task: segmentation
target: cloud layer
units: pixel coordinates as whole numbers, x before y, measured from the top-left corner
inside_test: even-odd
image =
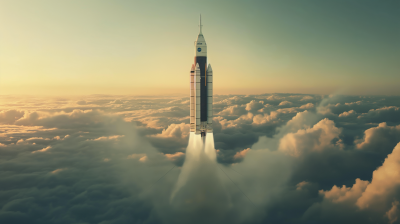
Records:
[[[0,96],[0,223],[195,223],[190,217],[207,217],[207,223],[350,223],[356,220],[363,223],[399,223],[400,179],[400,97],[299,95],[293,94],[268,94],[263,95],[219,95],[214,98],[214,136],[217,159],[216,167],[206,166],[194,175],[191,184],[204,192],[198,192],[197,204],[207,205],[219,198],[220,206],[198,206],[185,204],[190,195],[180,194],[175,205],[171,206],[170,197],[183,165],[189,138],[189,106],[187,97],[141,97],[100,95],[70,98],[45,98]]]

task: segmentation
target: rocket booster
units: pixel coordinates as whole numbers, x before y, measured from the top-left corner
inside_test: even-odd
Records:
[[[213,131],[212,127],[213,113],[213,74],[212,69],[209,63],[207,67],[207,46],[204,37],[202,33],[201,16],[200,14],[200,31],[197,38],[195,42],[195,52],[194,63],[191,68],[190,75],[190,132],[195,132],[195,134],[201,134],[202,137],[209,133]]]

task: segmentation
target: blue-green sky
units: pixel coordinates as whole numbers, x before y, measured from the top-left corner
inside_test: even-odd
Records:
[[[95,93],[118,94],[156,94],[187,93],[189,88],[189,70],[193,62],[194,50],[193,43],[198,33],[198,17],[201,12],[203,20],[203,31],[208,47],[208,60],[214,71],[214,93],[239,93],[244,94],[282,92],[328,94],[332,93],[353,94],[379,94],[400,95],[400,2],[396,1],[180,1],[76,1],[22,1],[0,0],[0,94],[90,94]]]

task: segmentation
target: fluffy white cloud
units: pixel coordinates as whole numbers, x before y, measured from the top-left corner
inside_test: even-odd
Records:
[[[45,152],[52,148],[51,146],[48,146],[44,148],[39,150],[34,151],[31,153],[44,152]]]
[[[355,115],[357,113],[353,110],[349,110],[351,111],[346,111],[340,114],[339,113],[339,117],[348,117],[352,115]]]
[[[248,114],[242,115],[238,118],[234,120],[230,120],[224,119],[225,118],[218,116],[220,117],[215,117],[214,119],[218,120],[221,125],[223,129],[228,128],[238,127],[239,125],[244,124],[250,124],[253,120],[254,115],[253,114],[249,112]]]
[[[179,124],[170,124],[166,130],[165,128],[162,132],[162,133],[155,135],[155,137],[168,138],[174,137],[179,138],[184,138],[188,137],[190,130],[190,126],[189,124],[181,123]]]
[[[254,100],[250,101],[250,102],[246,104],[245,110],[249,111],[253,111],[262,109],[264,106],[264,101],[258,101],[258,102],[255,100]]]
[[[299,107],[301,109],[310,109],[314,107],[314,104],[312,103],[309,103],[305,104]]]
[[[279,150],[293,156],[297,157],[305,153],[313,151],[321,151],[329,147],[333,147],[332,140],[339,137],[341,130],[335,126],[334,122],[330,120],[325,118],[317,123],[313,127],[305,129],[301,129],[294,133],[287,133],[284,137],[280,139]]]
[[[279,112],[275,111],[273,111],[269,113],[271,114],[264,113],[263,115],[259,114],[254,116],[253,119],[253,124],[260,125],[258,124],[263,124],[277,120],[278,116],[279,116]]]
[[[394,106],[386,106],[376,109],[371,109],[367,112],[369,113],[364,113],[358,116],[358,119],[364,120],[368,122],[381,122],[386,120],[392,122],[399,122],[400,120],[400,107]]]
[[[244,106],[234,105],[233,106],[229,106],[223,110],[218,113],[217,115],[242,115],[247,112],[246,111],[246,110]]]
[[[336,186],[333,186],[331,190],[323,191],[325,190],[320,190],[319,193],[325,197],[325,198],[330,200],[335,203],[344,202],[349,202],[354,204],[357,200],[360,197],[367,187],[369,183],[369,181],[364,181],[357,178],[353,186],[351,187],[346,187],[344,184],[341,189],[335,185]]]
[[[384,122],[375,127],[370,128],[365,130],[363,139],[358,139],[354,142],[356,143],[356,148],[362,150],[378,152],[382,153],[387,154],[391,152],[393,147],[400,141],[400,125],[394,126],[389,126]]]
[[[385,160],[382,166],[376,169],[373,173],[372,180],[356,203],[358,207],[362,209],[367,208],[374,204],[379,204],[383,203],[388,200],[392,200],[396,190],[400,187],[400,142],[388,156]]]
[[[230,105],[237,102],[241,100],[241,97],[237,96],[232,96],[234,97],[230,97],[230,98],[219,101],[214,102],[214,104],[219,104]]]
[[[279,106],[292,105],[293,103],[289,101],[281,101],[283,102],[279,103]]]
[[[344,186],[340,188],[335,185],[331,190],[324,191],[320,189],[319,193],[324,196],[324,200],[330,201],[336,204],[341,205],[357,206],[360,210],[367,210],[373,212],[385,212],[390,221],[393,222],[397,219],[397,207],[398,203],[394,199],[399,195],[400,189],[400,142],[393,150],[393,152],[385,159],[384,163],[373,172],[372,178],[371,182],[361,180],[357,177],[355,184],[351,187]],[[391,208],[387,206],[391,204]]]

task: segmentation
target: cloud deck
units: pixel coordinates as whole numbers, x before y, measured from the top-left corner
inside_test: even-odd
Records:
[[[254,203],[256,208],[252,208],[229,181],[225,180],[224,194],[229,193],[231,205],[209,213],[227,222],[271,223],[351,223],[355,220],[365,223],[395,223],[399,216],[400,184],[398,171],[400,166],[400,98],[379,96],[332,96],[289,94],[267,94],[263,95],[218,95],[214,97],[214,136],[218,162]],[[168,211],[168,197],[180,171],[172,171],[153,189],[144,191],[173,165],[182,166],[189,135],[189,97],[93,96],[66,98],[10,97],[1,95],[0,115],[0,223],[159,223],[178,223],[171,215],[178,211]],[[182,217],[194,211],[178,212]]]

